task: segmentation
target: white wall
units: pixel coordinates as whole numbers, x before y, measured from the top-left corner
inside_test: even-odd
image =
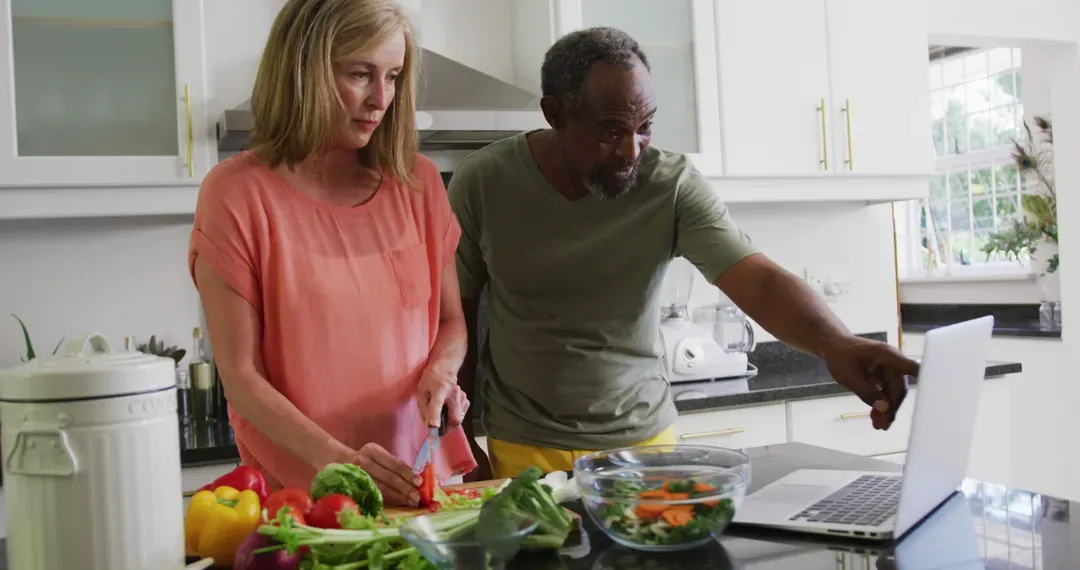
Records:
[[[200,323],[198,300],[186,267],[187,242],[191,226],[190,218],[169,220],[123,219],[11,222],[0,223],[0,298],[0,368],[16,364],[25,352],[18,324],[8,313],[15,313],[26,322],[37,352],[49,354],[63,336],[102,332],[115,346],[122,346],[124,337],[133,335],[143,343],[154,333],[170,344],[190,349],[192,328]]]
[[[16,313],[26,322],[38,351],[50,352],[62,336],[95,331],[105,333],[114,344],[122,345],[124,336],[135,335],[144,342],[152,333],[184,348],[190,347],[192,327],[200,325],[200,305],[186,267],[186,254],[191,224],[190,216],[165,219],[110,219],[55,221],[0,222],[0,323],[0,368],[15,364],[24,351],[18,325],[9,313]],[[227,2],[206,2],[207,58],[210,71],[210,116],[216,121],[226,109],[249,98],[257,64],[274,16],[285,0],[231,0]]]
[[[730,207],[736,222],[749,234],[755,245],[776,262],[801,277],[806,270],[820,278],[851,283],[851,291],[829,305],[852,331],[859,333],[888,332],[890,342],[896,343],[897,316],[896,311],[896,294],[892,253],[891,211],[888,205],[865,206],[852,204],[781,204],[761,205],[737,204]],[[715,303],[720,297],[719,291],[698,274],[691,297],[691,306]],[[756,338],[760,341],[775,338],[756,326]]]

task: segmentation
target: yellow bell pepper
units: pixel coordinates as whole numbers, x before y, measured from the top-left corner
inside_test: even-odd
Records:
[[[236,551],[242,541],[260,525],[261,507],[258,495],[252,490],[239,491],[234,488],[222,486],[212,491],[200,491],[192,497],[187,510],[184,523],[185,537],[185,548],[188,555],[204,558],[214,558],[214,566],[231,566],[234,562]]]

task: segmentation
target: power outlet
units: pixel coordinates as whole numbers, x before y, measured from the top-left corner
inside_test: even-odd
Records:
[[[804,269],[804,282],[813,290],[820,295],[824,295],[824,282],[815,275],[810,272],[809,269]]]

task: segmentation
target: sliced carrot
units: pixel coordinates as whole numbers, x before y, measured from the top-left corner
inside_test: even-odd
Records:
[[[686,500],[690,498],[689,493],[668,493],[667,500],[676,501]]]
[[[645,499],[669,500],[670,494],[663,490],[647,490],[639,493],[639,497]]]
[[[665,511],[671,511],[694,512],[694,505],[690,504],[680,504],[678,505],[669,505],[665,506]]]
[[[635,514],[639,517],[645,519],[654,519],[660,517],[665,511],[666,507],[663,505],[638,505],[635,510]]]
[[[708,507],[716,507],[720,501],[716,500],[710,500],[708,501],[704,501],[700,504],[702,504]]]
[[[700,482],[695,482],[694,487],[694,492],[699,493],[706,493],[715,492],[716,488],[708,483]]]
[[[670,487],[671,481],[667,481],[662,485],[662,490],[666,492],[670,492]]]
[[[681,510],[668,509],[663,512],[661,516],[667,523],[674,527],[682,526],[689,523],[693,518],[693,513]]]

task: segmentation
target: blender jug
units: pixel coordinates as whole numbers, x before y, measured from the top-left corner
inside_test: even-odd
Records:
[[[720,305],[717,309],[714,332],[715,339],[724,351],[729,353],[740,352],[751,352],[756,346],[753,327],[745,314],[736,305]]]

